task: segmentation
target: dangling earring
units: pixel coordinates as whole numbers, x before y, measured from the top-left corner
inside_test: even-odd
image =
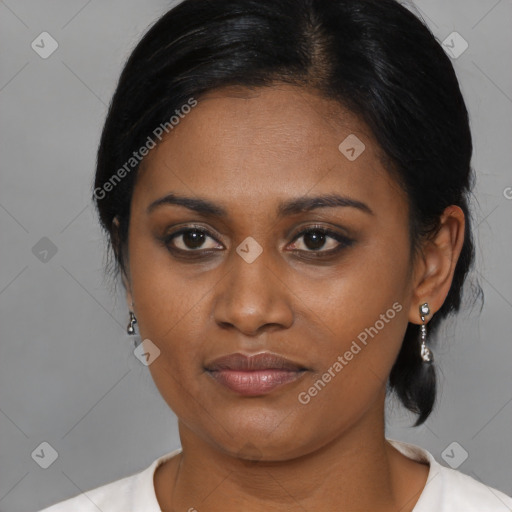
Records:
[[[425,317],[430,314],[430,309],[427,303],[423,303],[419,308],[420,312],[420,316],[423,323],[421,326],[421,347],[420,352],[423,362],[429,363],[433,363],[433,355],[431,350],[427,347],[426,342],[426,332]]]
[[[127,334],[129,335],[133,335],[135,334],[135,330],[134,326],[137,322],[136,318],[133,312],[131,310],[130,312],[130,318],[129,323],[127,327]]]

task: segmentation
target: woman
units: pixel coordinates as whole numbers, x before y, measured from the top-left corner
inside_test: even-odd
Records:
[[[304,511],[504,511],[512,508],[512,498],[461,473],[441,466],[426,450],[384,438],[384,404],[387,391],[394,392],[422,425],[433,409],[437,392],[432,337],[444,317],[459,309],[463,284],[474,255],[467,198],[470,191],[472,144],[467,112],[451,62],[428,29],[408,9],[391,0],[186,0],[163,16],[143,37],[124,68],[107,117],[98,153],[94,198],[126,290],[130,335],[138,330],[144,340],[139,352],[163,397],[178,417],[182,448],[158,458],[148,469],[52,506],[45,511]]]

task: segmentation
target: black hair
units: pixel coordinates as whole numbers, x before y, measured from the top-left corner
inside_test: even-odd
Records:
[[[347,108],[367,124],[386,157],[389,171],[407,194],[410,207],[410,235],[413,252],[419,250],[422,240],[437,229],[441,214],[448,205],[459,205],[466,217],[464,242],[447,299],[428,324],[429,344],[442,319],[460,308],[463,284],[474,257],[468,202],[473,180],[471,165],[472,142],[467,111],[451,61],[427,26],[406,7],[394,0],[185,0],[158,19],[133,50],[123,70],[110,106],[99,145],[93,196],[101,222],[115,256],[115,271],[124,270],[131,199],[139,165],[132,153],[147,144],[159,126],[170,132],[173,127],[170,119],[178,114],[182,106],[198,100],[206,92],[233,85],[251,88],[270,86],[280,82],[309,88]],[[419,347],[419,325],[409,323],[398,357],[391,371],[387,390],[394,391],[406,408],[419,415],[415,425],[423,423],[432,411],[436,396],[436,372],[433,365],[421,362]],[[119,222],[118,228],[112,224],[115,217]]]

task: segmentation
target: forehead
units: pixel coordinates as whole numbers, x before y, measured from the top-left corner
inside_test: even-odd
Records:
[[[171,191],[211,198],[228,209],[240,205],[247,207],[278,202],[284,198],[336,191],[345,195],[355,195],[362,201],[388,200],[394,195],[396,200],[397,185],[390,177],[380,161],[381,150],[366,125],[355,115],[336,102],[323,98],[311,91],[287,85],[251,90],[233,87],[211,92],[199,99],[197,106],[180,118],[179,123],[144,160],[139,173],[134,198],[148,203],[161,195]]]

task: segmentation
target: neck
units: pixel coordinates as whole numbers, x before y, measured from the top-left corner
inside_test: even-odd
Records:
[[[182,453],[174,470],[168,473],[166,481],[166,493],[172,506],[162,510],[183,510],[217,512],[228,512],[242,509],[247,512],[267,511],[341,510],[371,510],[375,512],[410,511],[421,493],[429,468],[418,469],[418,464],[404,457],[385,440],[383,402],[381,406],[370,412],[341,435],[318,449],[294,459],[279,461],[248,461],[225,454],[195,434],[180,421],[179,425]],[[413,487],[403,479],[404,472],[410,472],[414,477]]]

